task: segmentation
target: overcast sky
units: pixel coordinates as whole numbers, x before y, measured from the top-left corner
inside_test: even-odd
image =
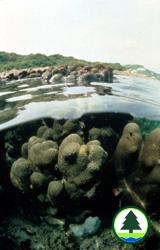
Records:
[[[73,56],[77,58],[91,61],[112,62],[118,62],[122,64],[140,64],[160,74],[160,0],[0,0],[0,51],[15,52],[20,54],[41,53],[48,55],[55,54],[60,54],[66,56]]]

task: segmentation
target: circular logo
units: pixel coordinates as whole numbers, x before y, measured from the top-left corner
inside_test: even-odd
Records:
[[[146,213],[141,209],[137,207],[133,206],[128,206],[119,210],[115,215],[112,221],[112,228],[115,235],[119,240],[125,243],[130,244],[134,244],[139,243],[139,242],[144,240],[144,239],[147,235],[149,233],[150,223],[149,219]]]

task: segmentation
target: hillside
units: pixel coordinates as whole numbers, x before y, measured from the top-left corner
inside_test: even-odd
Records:
[[[36,54],[22,55],[14,53],[1,52],[0,50],[0,72],[13,69],[21,69],[32,68],[50,66],[66,65],[70,66],[76,63],[81,62],[93,66],[101,62],[93,62],[87,61],[80,59],[75,58],[71,56],[69,56],[69,57],[58,54],[47,56],[43,54],[39,53]],[[108,65],[112,67],[116,70],[123,71],[129,69],[131,73],[135,73],[143,75],[147,75],[149,77],[154,77],[159,80],[160,80],[160,74],[158,74],[153,71],[149,70],[145,68],[141,65],[134,65],[128,64],[123,66],[119,63],[111,63],[103,62],[106,67]]]
[[[51,66],[66,65],[64,64],[69,65],[69,66],[79,62],[85,63],[93,66],[100,62],[91,62],[74,58],[75,57],[69,57],[58,54],[48,56],[39,53],[37,54],[22,55],[14,53],[0,52],[0,72],[7,70],[14,69],[12,68],[18,69],[33,68],[38,67]],[[120,70],[125,70],[125,66],[124,68],[120,63],[104,63],[105,66],[109,65],[115,69]]]
[[[160,80],[160,74],[158,74],[153,71],[149,70],[145,68],[141,65],[135,65],[137,64],[133,65],[130,64],[123,66],[128,69],[131,69],[131,71],[129,72],[134,73],[145,75],[147,75],[149,77],[154,77],[159,80]]]

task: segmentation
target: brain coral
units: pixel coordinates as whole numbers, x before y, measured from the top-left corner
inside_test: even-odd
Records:
[[[63,177],[65,188],[71,199],[78,199],[82,197],[86,196],[91,199],[96,193],[97,189],[101,182],[101,176],[106,166],[108,155],[101,146],[97,145],[97,141],[92,144],[85,145],[79,135],[75,134],[71,134],[63,140],[61,144],[59,149],[58,160],[58,167],[60,171],[63,175]]]

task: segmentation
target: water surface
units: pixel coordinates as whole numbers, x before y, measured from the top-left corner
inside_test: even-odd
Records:
[[[160,88],[160,81],[151,79],[128,76],[117,75],[113,84],[93,82],[86,86],[76,86],[72,83],[64,83],[43,85],[40,78],[29,79],[13,81],[0,86],[0,130],[33,120],[36,120],[41,118],[48,117],[59,119],[80,118],[84,113],[102,112],[128,113],[135,117],[160,121],[160,96],[159,92]]]

